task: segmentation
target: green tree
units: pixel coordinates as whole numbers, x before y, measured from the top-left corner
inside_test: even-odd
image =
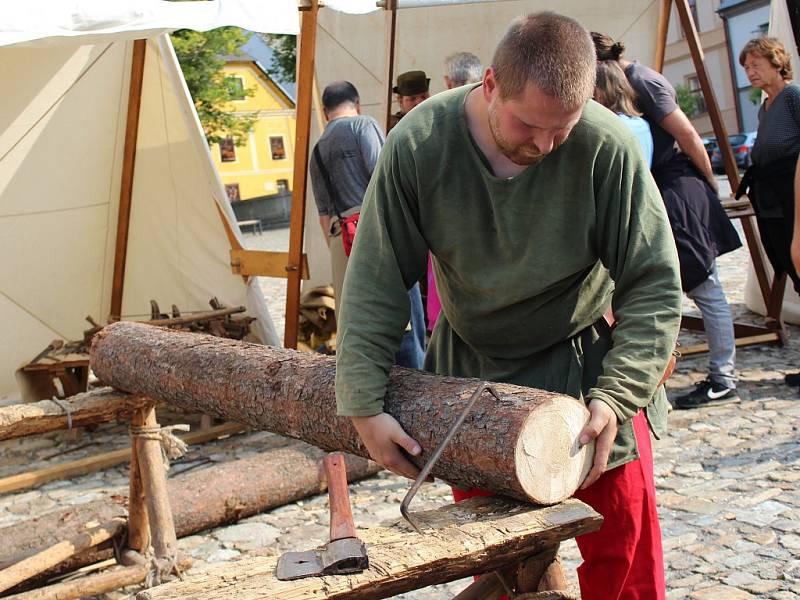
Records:
[[[186,30],[179,30],[170,35],[183,73],[209,144],[217,143],[227,137],[232,137],[236,145],[244,144],[247,133],[251,130],[256,117],[248,115],[235,115],[229,108],[229,102],[251,96],[256,92],[254,88],[242,88],[241,79],[224,75],[222,68],[225,63],[224,56],[241,54],[239,47],[247,42],[248,36],[241,30],[234,27],[224,27],[205,32]]]
[[[288,82],[294,82],[296,77],[296,48],[297,36],[286,34],[259,34],[262,38],[270,47],[273,51],[273,57],[271,63],[267,68],[269,73],[279,81]]]
[[[686,85],[682,84],[675,86],[678,104],[682,111],[691,119],[699,114],[700,105],[698,95],[694,92]]]

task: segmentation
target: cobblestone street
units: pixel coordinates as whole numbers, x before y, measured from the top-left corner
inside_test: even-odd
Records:
[[[800,596],[800,394],[783,383],[783,374],[800,370],[800,329],[790,326],[787,347],[761,346],[739,349],[737,357],[741,403],[713,408],[671,412],[669,436],[654,444],[656,481],[663,534],[669,599],[734,600],[757,598],[786,600]],[[180,548],[193,557],[195,571],[207,563],[235,560],[243,555],[272,554],[308,548],[323,541],[327,533],[327,497],[318,495],[224,527],[181,539]],[[6,476],[123,447],[128,443],[125,427],[106,425],[79,437],[63,432],[0,443],[0,476]],[[78,504],[127,490],[127,467],[120,467],[11,494],[0,496],[0,527],[71,504]],[[385,524],[399,518],[399,503],[411,483],[385,472],[350,487],[357,528]],[[264,447],[278,443],[273,435],[255,431],[195,448],[174,464],[171,473],[251,455]],[[748,255],[744,248],[719,260],[721,278],[737,320],[759,323],[761,318],[745,309],[743,297]],[[704,377],[707,358],[703,355],[682,359],[668,386],[671,395],[685,390]],[[285,288],[283,280],[261,280],[279,336],[283,333]],[[398,596],[405,599],[434,600],[450,598],[470,582],[465,580]],[[425,486],[415,502],[415,510],[450,502],[449,488],[440,482]],[[286,250],[289,230],[266,231],[263,236],[244,236],[253,247]],[[580,560],[574,541],[561,546],[566,570],[572,585],[577,585],[576,568]],[[697,335],[681,333],[684,347],[702,340]],[[105,599],[127,597],[124,592],[105,595]],[[687,299],[685,312],[697,314]]]

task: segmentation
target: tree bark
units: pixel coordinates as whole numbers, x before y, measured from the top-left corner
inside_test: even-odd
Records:
[[[325,452],[306,444],[293,442],[289,445],[270,450],[253,457],[219,464],[180,475],[168,481],[168,491],[178,538],[225,524],[325,491],[327,484],[321,465]],[[105,499],[54,512],[0,529],[0,568],[6,567],[60,541],[68,532],[77,531],[88,521],[104,522],[127,514],[125,507],[126,497],[111,496]],[[74,556],[32,581],[40,581],[111,557],[113,553],[109,543]],[[347,474],[350,482],[374,475],[380,468],[370,461],[349,455],[347,459]]]
[[[522,560],[541,548],[599,528],[603,518],[579,500],[571,499],[555,506],[539,507],[523,505],[497,497],[475,498],[419,514],[420,520],[436,531],[435,535],[415,533],[410,527],[399,526],[370,528],[358,534],[368,547],[370,568],[359,574],[344,576],[314,577],[292,581],[278,581],[274,575],[277,557],[249,557],[233,563],[211,567],[180,582],[170,583],[137,593],[136,600],[161,600],[179,598],[186,600],[250,600],[274,598],[285,600],[378,599],[496,569]]]
[[[58,403],[48,400],[31,403],[7,406],[0,408],[0,441],[30,435],[65,429],[71,420],[72,427],[78,427],[115,420],[126,420],[138,409],[153,405],[153,400],[139,396],[117,392],[109,388],[76,394]]]
[[[94,338],[91,353],[91,366],[100,379],[118,389],[163,400],[186,409],[236,421],[311,443],[326,450],[341,450],[362,456],[369,456],[348,418],[337,417],[334,388],[335,364],[330,357],[156,328],[130,322],[111,324]],[[590,468],[594,448],[578,446],[577,437],[589,415],[583,403],[571,397],[508,384],[497,384],[500,400],[484,392],[440,458],[431,474],[462,488],[478,487],[525,501],[544,504],[558,503],[573,493]],[[426,463],[481,382],[477,380],[445,377],[397,367],[392,368],[384,407],[424,449],[421,455],[412,459],[420,466]]]

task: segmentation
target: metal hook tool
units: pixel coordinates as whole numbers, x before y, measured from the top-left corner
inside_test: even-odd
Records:
[[[449,429],[444,439],[431,456],[421,471],[410,489],[405,496],[401,504],[400,509],[401,514],[417,533],[423,533],[416,521],[411,515],[409,511],[409,505],[419,489],[428,477],[433,467],[441,456],[444,450],[451,441],[473,407],[475,403],[484,391],[488,391],[498,400],[500,400],[500,396],[495,386],[484,382],[480,387],[478,387],[469,399],[465,407],[459,416]]]

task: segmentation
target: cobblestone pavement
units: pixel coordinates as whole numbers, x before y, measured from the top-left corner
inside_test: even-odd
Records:
[[[800,597],[800,400],[797,389],[783,385],[783,374],[800,368],[800,329],[789,326],[790,338],[787,347],[765,346],[741,349],[737,355],[742,403],[692,411],[672,411],[668,437],[655,443],[655,472],[663,534],[669,599],[730,600],[757,598],[784,600]],[[251,517],[238,523],[179,540],[181,549],[195,558],[195,570],[210,562],[233,561],[244,555],[277,554],[289,549],[304,549],[323,541],[327,531],[326,496],[318,496]],[[0,477],[125,446],[127,442],[124,428],[108,425],[74,439],[74,434],[63,432],[0,443]],[[0,496],[0,527],[70,504],[78,504],[127,489],[127,471],[121,467],[64,481],[51,482],[36,489]],[[357,527],[386,524],[399,517],[399,502],[411,483],[388,473],[383,473],[350,487]],[[270,434],[255,432],[200,446],[173,465],[172,473],[246,456],[276,442]],[[747,260],[746,250],[740,250],[720,259],[720,273],[736,318],[757,323],[759,318],[744,307],[743,294]],[[682,359],[668,386],[671,394],[682,391],[705,376],[706,358],[701,356]],[[285,287],[282,281],[261,280],[279,334],[282,330]],[[464,580],[398,596],[410,600],[436,600],[450,598],[470,582]],[[414,505],[420,509],[450,502],[449,489],[440,483],[425,486]],[[285,229],[258,236],[246,236],[249,243],[261,248],[284,249],[289,243]],[[573,541],[561,546],[567,574],[574,586],[579,557]],[[681,338],[684,345],[694,344],[702,338],[683,332]],[[118,591],[104,598],[123,598],[127,594]],[[687,300],[686,313],[695,312]]]

